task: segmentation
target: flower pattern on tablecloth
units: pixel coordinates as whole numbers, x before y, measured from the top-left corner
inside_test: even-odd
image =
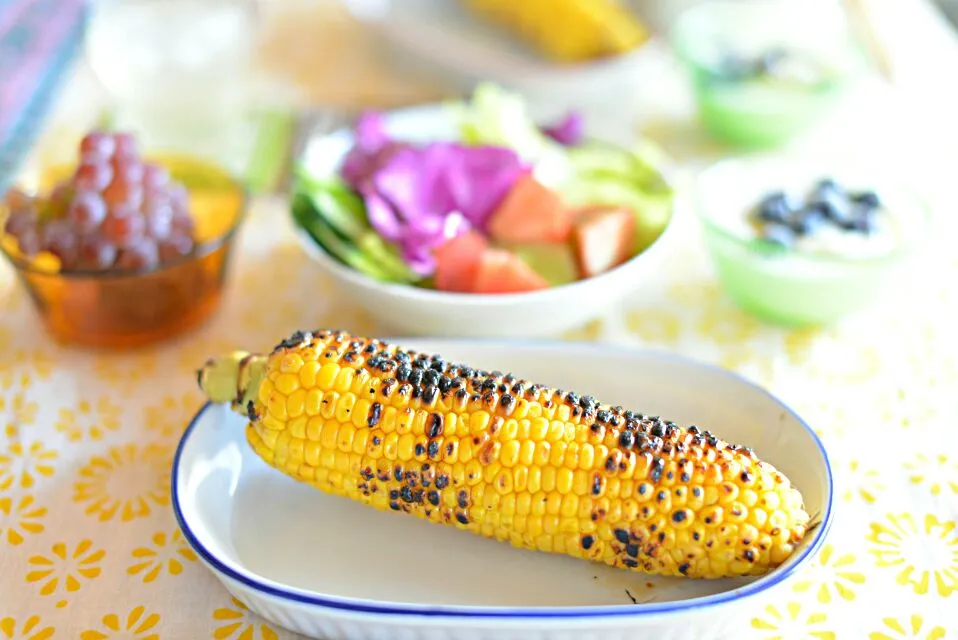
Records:
[[[54,598],[58,609],[69,604],[69,600],[79,591],[84,584],[99,577],[102,572],[102,562],[106,554],[105,550],[96,548],[92,540],[86,539],[72,545],[65,542],[56,542],[48,553],[31,556],[28,561],[29,569],[25,579],[28,584],[35,586],[40,596]]]
[[[37,504],[34,496],[27,494],[17,497],[10,495],[0,494],[0,543],[5,542],[14,546],[22,544],[27,536],[41,534],[44,530],[44,518],[48,512],[47,508]]]
[[[119,429],[120,423],[121,408],[117,405],[113,404],[108,396],[102,396],[94,402],[87,400],[81,400],[75,408],[66,408],[59,411],[58,419],[55,424],[56,429],[67,436],[68,441],[76,442],[86,438],[94,440],[102,440],[107,433]]]
[[[923,516],[916,516],[910,513],[888,514],[884,522],[872,523],[867,538],[871,545],[869,550],[874,556],[877,565],[894,572],[896,582],[913,590],[916,595],[935,595],[946,597],[958,590],[958,533],[955,520],[942,521],[935,515],[930,513]]]
[[[138,640],[159,640],[160,636],[155,629],[162,619],[158,613],[149,612],[141,605],[136,607],[126,614],[109,613],[103,617],[101,627],[97,629],[84,630],[80,636],[80,640],[107,640],[111,639]]]
[[[44,625],[40,617],[36,615],[31,615],[23,618],[22,621],[13,617],[9,617],[0,618],[0,637],[4,640],[48,640],[54,637],[56,630],[54,627]]]
[[[751,624],[753,628],[763,632],[759,637],[769,640],[777,640],[783,638],[813,638],[817,640],[836,640],[836,634],[828,628],[827,614],[821,611],[814,611],[798,602],[788,602],[779,606],[770,604],[765,607],[762,615],[752,619]]]
[[[153,444],[144,445],[129,444],[122,446],[112,447],[103,455],[96,455],[80,470],[73,497],[74,502],[84,505],[84,514],[97,517],[101,521],[119,520],[125,522],[150,515],[155,508],[169,506],[171,450],[167,447]]]
[[[266,623],[250,612],[247,606],[235,598],[230,598],[230,606],[217,608],[212,615],[216,626],[211,636],[217,640],[278,640],[279,636],[272,626]]]
[[[868,640],[903,640],[907,639],[924,640],[943,640],[946,636],[946,629],[942,626],[928,622],[920,615],[912,615],[906,620],[901,620],[894,618],[883,618],[882,623],[882,630],[869,633]]]
[[[856,591],[866,580],[865,576],[856,564],[856,556],[852,553],[837,553],[832,544],[826,544],[813,564],[794,581],[793,590],[798,593],[813,592],[820,604],[830,604],[836,597],[852,602],[856,597]]]
[[[153,535],[148,546],[136,548],[132,551],[133,562],[127,569],[128,574],[141,576],[144,583],[150,583],[157,579],[164,572],[171,576],[177,576],[182,573],[186,562],[195,562],[197,558],[196,554],[186,542],[180,529],[176,529],[171,532],[158,532]]]
[[[18,486],[23,489],[31,489],[36,483],[38,478],[48,478],[53,476],[55,471],[55,463],[58,458],[58,453],[37,440],[27,445],[20,441],[14,441],[10,443],[5,452],[0,452],[0,490]]]

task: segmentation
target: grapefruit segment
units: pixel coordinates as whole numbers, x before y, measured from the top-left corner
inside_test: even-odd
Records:
[[[543,185],[532,176],[527,174],[516,181],[503,200],[491,216],[488,227],[490,235],[496,241],[506,243],[528,243],[565,242],[571,233],[572,213],[563,203],[558,194]]]
[[[450,292],[467,292],[471,291],[483,254],[488,246],[486,239],[479,233],[471,231],[455,237],[442,244],[435,252],[436,265],[435,280],[435,285],[438,290]]]
[[[623,207],[593,206],[577,210],[572,235],[572,240],[581,276],[587,278],[603,273],[621,264],[631,257],[635,233],[635,217],[629,209]]]

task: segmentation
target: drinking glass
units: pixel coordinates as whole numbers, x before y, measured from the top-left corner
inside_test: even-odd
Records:
[[[238,171],[242,170],[252,144],[250,90],[256,26],[255,0],[94,0],[85,43],[86,54],[91,68],[114,102],[116,126],[134,131],[144,147],[187,152],[219,161]]]

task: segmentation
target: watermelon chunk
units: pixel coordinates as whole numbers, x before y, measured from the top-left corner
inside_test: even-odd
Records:
[[[452,292],[467,292],[471,291],[484,252],[487,248],[488,244],[485,238],[477,232],[469,231],[453,238],[442,244],[434,253],[436,261],[435,285],[438,290]]]
[[[585,278],[603,273],[621,264],[631,257],[633,248],[636,223],[635,215],[627,208],[598,205],[577,210],[572,236],[572,240],[581,276]]]
[[[473,292],[489,294],[512,293],[519,293],[545,289],[549,286],[547,281],[514,253],[501,249],[487,248],[483,254],[473,285]]]
[[[562,242],[567,240],[571,231],[572,213],[563,203],[559,195],[539,182],[528,173],[515,182],[505,197],[491,216],[488,227],[491,237],[498,242],[509,243],[529,243]]]

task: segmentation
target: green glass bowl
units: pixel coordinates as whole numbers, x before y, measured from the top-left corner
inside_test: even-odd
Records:
[[[850,314],[867,308],[884,296],[891,295],[913,267],[931,228],[930,211],[925,201],[892,175],[864,167],[826,167],[814,160],[751,157],[721,161],[702,172],[694,183],[693,202],[702,226],[705,244],[723,287],[737,305],[764,321],[781,326],[796,327],[828,325]],[[874,189],[892,211],[897,211],[904,223],[901,236],[890,251],[857,257],[826,253],[805,253],[774,248],[743,233],[735,225],[747,215],[750,207],[769,191],[780,189],[799,195],[825,176],[856,189]]]
[[[670,32],[675,53],[689,75],[702,127],[715,138],[738,147],[759,149],[780,146],[814,126],[840,101],[864,68],[866,58],[851,36],[844,19],[815,8],[808,3],[783,0],[764,0],[760,2],[740,2],[717,0],[688,9],[679,16]],[[811,55],[827,64],[831,72],[818,83],[800,86],[762,80],[736,81],[719,79],[712,70],[718,62],[727,42],[757,53],[778,45]]]

